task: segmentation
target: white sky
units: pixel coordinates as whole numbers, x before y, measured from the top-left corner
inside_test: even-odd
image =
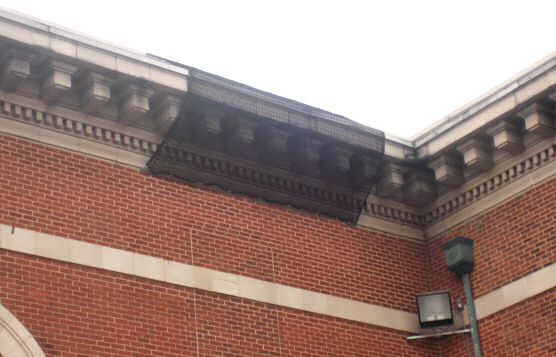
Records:
[[[403,1],[318,1],[288,0],[272,1],[214,0],[182,1],[154,0],[149,1],[97,0],[50,1],[0,0],[0,5],[126,47],[153,54],[210,72],[264,90],[340,114],[369,126],[401,136],[409,137],[519,72],[556,49],[556,0],[500,1],[429,1],[425,0]]]

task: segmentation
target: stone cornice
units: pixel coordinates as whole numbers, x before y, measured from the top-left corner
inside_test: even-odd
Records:
[[[410,230],[412,238],[420,239],[431,226],[504,187],[524,170],[534,171],[552,160],[552,151],[531,153],[541,143],[552,143],[556,134],[556,53],[550,56],[444,120],[414,140],[404,140],[361,125],[341,116],[163,59],[120,48],[40,21],[0,10],[0,113],[3,132],[142,168],[149,161],[151,171],[207,185],[217,185],[225,189],[335,217],[355,224],[361,214],[367,226],[387,221],[387,231],[395,232],[395,226]],[[505,167],[509,161],[531,154],[514,167]]]
[[[377,141],[376,136],[384,137],[384,133],[378,130],[367,127],[344,117],[285,98],[261,91],[233,81],[195,69],[190,69],[190,93],[217,103],[222,104],[234,109],[272,120],[277,123],[283,124],[310,131],[316,134],[330,137],[350,145],[379,152],[384,152],[384,140]]]
[[[185,91],[187,87],[186,77],[190,74],[186,67],[173,64],[166,60],[81,34],[44,20],[1,8],[0,13],[0,35],[31,46],[47,49],[56,54],[92,63],[110,70],[121,71],[133,76],[143,77],[144,79],[156,81],[166,85],[170,82],[174,83],[176,89]],[[168,78],[156,77],[160,74],[165,74]],[[162,70],[159,74],[158,70]]]
[[[390,204],[372,203],[377,198],[370,196],[363,208],[363,214],[396,223],[401,224],[420,229],[424,228],[426,224],[425,216],[419,213],[419,211],[407,206],[401,207],[390,202]]]
[[[158,147],[158,141],[150,140],[140,136],[127,134],[123,131],[109,128],[105,125],[76,120],[69,117],[53,113],[46,110],[37,109],[30,105],[15,104],[22,101],[0,99],[0,118],[10,120],[0,127],[0,131],[72,150],[90,154],[134,166],[141,162],[141,169]],[[122,154],[122,150],[130,154]]]
[[[175,120],[181,106],[181,100],[187,89],[187,77],[180,73],[169,72],[149,64],[141,63],[112,54],[101,53],[100,49],[90,49],[82,58],[76,55],[58,53],[54,47],[56,42],[52,38],[43,43],[37,43],[30,46],[20,38],[19,27],[0,32],[0,48],[6,53],[0,60],[0,90],[40,102],[36,107],[64,108],[70,111],[79,112],[78,116],[87,115],[99,117],[118,124],[126,131],[145,130],[162,137]],[[0,27],[11,25],[0,18]],[[67,46],[81,46],[77,42]],[[106,59],[109,54],[114,61]]]
[[[220,186],[224,189],[273,202],[292,206],[355,223],[376,177],[378,167],[382,159],[384,142],[380,135],[369,134],[365,143],[344,141],[327,134],[301,127],[297,123],[283,122],[234,107],[202,98],[188,98],[178,119],[161,145],[148,164],[149,169],[155,173],[169,175],[188,181]],[[341,127],[337,130],[341,133],[346,127]]]
[[[420,209],[383,199],[370,195],[357,224],[360,225],[417,240],[429,240],[492,207],[503,202],[521,192],[555,176],[556,152],[556,137],[550,140],[540,142],[517,157],[508,159],[493,171],[475,178],[454,191],[450,191],[437,199],[429,205]]]
[[[556,141],[552,140],[551,143],[539,143],[540,150],[530,150],[516,160],[511,160],[494,174],[485,175],[477,178],[467,184],[457,193],[449,193],[439,199],[426,210],[425,240],[430,240],[480,214],[499,205],[536,186],[556,177]]]
[[[556,83],[556,52],[554,52],[486,93],[427,128],[410,140],[415,148],[420,148],[419,157],[426,155],[433,155],[438,147],[443,147],[449,140],[454,141],[455,137],[462,138],[478,125],[472,122],[480,120],[483,125],[489,121],[497,118],[498,114],[506,111],[529,100],[543,90],[548,88]]]
[[[2,36],[26,45],[47,50],[51,53],[77,61],[83,61],[102,68],[163,85],[186,92],[189,77],[194,75],[197,85],[219,82],[218,86],[232,88],[238,99],[244,94],[259,98],[271,96],[273,103],[283,107],[308,108],[304,104],[276,96],[158,57],[142,53],[86,36],[47,22],[7,10],[0,10],[0,24]],[[479,119],[484,123],[497,118],[497,114],[531,99],[541,91],[555,84],[556,53],[553,53],[540,61],[474,101],[451,114],[411,140],[402,139],[387,134],[387,153],[391,152],[393,157],[409,159],[413,156],[417,158],[422,158],[435,154],[437,150],[454,142],[452,135],[448,138],[445,133],[457,131],[460,138],[477,126],[471,123]],[[348,119],[313,108],[317,116],[339,123],[345,124],[363,132],[373,130]],[[159,73],[152,68],[161,69],[168,72]],[[416,153],[412,153],[414,148],[419,148]]]
[[[288,171],[273,167],[263,167],[247,160],[231,160],[224,155],[208,150],[202,150],[186,144],[170,143],[166,142],[148,164],[153,173],[173,176],[191,182],[197,182],[207,185],[215,185],[232,192],[247,194],[255,198],[260,198],[273,202],[307,210],[333,217],[337,217],[351,222],[355,222],[365,201],[366,195],[364,191],[354,192],[340,185],[331,184],[318,179],[313,179],[292,174]]]
[[[528,152],[542,142],[550,142],[556,133],[555,112],[555,89],[551,84],[556,74],[552,69],[547,73],[537,73],[537,82],[526,81],[524,87],[514,88],[513,96],[521,99],[508,105],[496,102],[484,112],[478,113],[479,117],[469,119],[477,121],[474,125],[461,124],[461,128],[453,127],[453,140],[447,141],[442,137],[434,138],[436,147],[433,154],[421,152],[417,148],[417,158],[407,146],[399,146],[395,138],[387,135],[386,140],[387,155],[379,170],[377,182],[371,194],[378,197],[400,202],[412,206],[423,207],[413,214],[423,217],[428,216],[423,227],[434,223],[437,216],[444,217],[447,212],[457,211],[459,207],[471,202],[471,193],[468,192],[456,200],[452,199],[438,198],[457,196],[464,187],[477,178],[499,182],[492,172],[499,172],[504,165],[515,157],[519,157],[523,151]],[[389,209],[371,210],[362,210],[363,215],[392,222],[392,215],[379,212],[389,212]],[[407,213],[395,213],[396,217],[405,217]]]
[[[464,184],[454,192],[448,192],[423,209],[418,209],[390,200],[371,195],[365,200],[365,195],[354,198],[340,186],[329,186],[324,190],[318,180],[301,182],[299,176],[292,177],[288,180],[280,180],[280,175],[275,172],[263,172],[258,166],[246,161],[231,163],[224,156],[216,157],[211,150],[200,151],[193,146],[182,145],[172,151],[165,150],[165,154],[180,162],[189,162],[190,167],[197,177],[190,177],[192,181],[203,182],[201,171],[208,171],[217,177],[222,176],[222,172],[232,173],[227,180],[240,182],[238,192],[252,193],[248,187],[256,185],[265,187],[276,196],[273,201],[285,204],[292,204],[287,197],[289,192],[298,195],[300,199],[313,204],[322,198],[321,210],[335,216],[344,217],[344,211],[362,207],[360,224],[392,233],[408,235],[412,238],[420,240],[425,239],[424,232],[429,231],[428,238],[435,236],[437,229],[430,230],[431,227],[464,209],[473,206],[473,211],[480,212],[481,200],[486,198],[535,171],[556,161],[556,138],[552,137],[549,141],[543,140],[513,158],[507,158],[494,169],[494,174],[485,173]],[[158,142],[135,136],[97,124],[88,123],[26,105],[15,104],[22,101],[13,100],[0,100],[0,116],[24,125],[123,150],[143,156],[145,163],[158,148]],[[382,229],[378,226],[363,222],[365,217],[372,217],[394,225],[389,229]],[[218,179],[215,180],[206,184],[219,184]],[[43,141],[32,136],[27,138]],[[30,135],[35,131],[26,129]],[[407,234],[408,229],[415,233]],[[455,220],[453,226],[458,224]]]
[[[471,181],[456,192],[451,192],[440,198],[434,203],[432,208],[427,208],[425,216],[427,226],[432,224],[448,216],[454,212],[482,199],[537,169],[538,169],[556,160],[556,144],[554,140],[550,144],[541,150],[526,156],[525,158],[513,163],[494,174],[489,175],[486,179],[481,177]]]

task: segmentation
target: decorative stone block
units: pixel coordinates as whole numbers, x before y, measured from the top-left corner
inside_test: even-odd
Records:
[[[302,135],[295,135],[288,142],[288,149],[290,156],[291,168],[298,173],[319,175],[320,173],[320,168],[319,164],[320,158],[320,151],[323,145],[322,141]]]
[[[320,161],[321,171],[324,177],[337,183],[342,184],[347,183],[347,175],[350,169],[350,159],[353,153],[351,149],[346,148],[336,144],[330,144],[323,147],[320,152]]]
[[[156,131],[160,136],[164,136],[168,131],[176,120],[180,112],[183,100],[173,95],[164,95],[156,104],[154,110],[155,113]]]
[[[553,108],[556,113],[556,107],[554,106],[554,102],[556,102],[556,91],[553,92],[548,95],[548,97],[553,103]]]
[[[51,60],[47,62],[42,71],[44,78],[41,85],[41,98],[48,103],[54,103],[65,92],[72,88],[72,76],[76,71],[78,67],[56,60]]]
[[[463,164],[461,156],[453,153],[445,154],[432,161],[428,166],[434,170],[434,174],[435,178],[439,183],[447,185],[453,187],[457,187],[463,184],[464,180],[463,171],[462,173]]]
[[[149,100],[154,92],[149,89],[142,88],[136,85],[132,84],[125,87],[120,94],[121,102],[119,112],[119,120],[124,125],[132,125],[143,117],[150,109]]]
[[[359,189],[364,188],[369,189],[376,179],[378,171],[378,167],[381,161],[381,157],[379,155],[375,155],[368,153],[359,153],[352,156],[350,160],[351,176],[353,187]]]
[[[524,119],[525,125],[525,129],[530,132],[545,137],[551,137],[556,133],[556,129],[554,125],[554,119],[551,106],[541,102],[537,102],[530,105],[518,113],[519,116]]]
[[[232,155],[251,159],[255,159],[257,154],[255,143],[255,130],[257,125],[256,122],[242,118],[227,116],[221,120],[226,146],[226,151]]]
[[[84,76],[82,83],[81,108],[84,113],[92,113],[96,111],[111,99],[111,91],[110,86],[112,85],[113,81],[97,73],[90,72]]]
[[[224,143],[222,135],[222,127],[219,113],[212,112],[208,112],[200,114],[194,118],[192,123],[193,139],[198,145],[211,149],[224,150]]]
[[[15,90],[21,81],[25,80],[31,74],[30,63],[33,58],[33,55],[15,48],[10,48],[5,51],[0,60],[0,87],[6,91],[10,92]]]
[[[477,136],[460,145],[457,149],[463,156],[464,163],[468,168],[475,169],[482,171],[487,171],[493,167],[492,153],[491,146],[489,139],[485,137]]]
[[[434,180],[434,173],[429,170],[418,168],[409,169],[404,176],[405,185],[403,187],[403,194],[404,202],[412,206],[422,207],[434,201],[437,195]]]
[[[286,131],[270,125],[266,125],[256,130],[255,137],[256,144],[259,149],[259,155],[261,160],[266,163],[284,167],[289,167],[288,146],[287,144],[290,134]]]
[[[390,197],[397,196],[401,191],[404,184],[404,176],[405,170],[400,166],[390,162],[385,162],[379,166],[378,181],[376,187],[376,195],[380,197]]]
[[[492,136],[495,149],[506,151],[513,155],[516,155],[524,150],[523,140],[521,128],[515,122],[508,120],[502,120],[491,127],[487,129],[487,134]]]

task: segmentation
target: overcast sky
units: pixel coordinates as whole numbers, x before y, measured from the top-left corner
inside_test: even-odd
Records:
[[[51,1],[0,0],[0,5],[123,46],[163,57],[244,83],[251,86],[337,113],[372,127],[405,137],[411,136],[556,50],[556,0],[547,1],[446,1],[302,1],[275,1],[209,0],[197,1],[137,0]]]

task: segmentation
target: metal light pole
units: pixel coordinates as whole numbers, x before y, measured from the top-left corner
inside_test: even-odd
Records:
[[[446,262],[448,269],[461,275],[463,283],[466,301],[468,309],[473,348],[475,357],[482,357],[482,352],[475,307],[470,277],[474,267],[473,253],[472,249],[474,241],[470,239],[462,237],[457,237],[442,245],[446,258]]]

